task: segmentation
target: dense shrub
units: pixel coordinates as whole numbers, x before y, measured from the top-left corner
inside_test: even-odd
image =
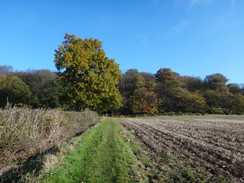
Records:
[[[59,110],[46,110],[36,109],[36,110],[12,108],[8,110],[0,110],[0,175],[5,167],[11,166],[15,164],[19,164],[25,161],[28,157],[46,150],[74,136],[78,133],[80,133],[88,129],[92,125],[96,124],[99,119],[97,113],[87,110],[83,112],[66,112]]]

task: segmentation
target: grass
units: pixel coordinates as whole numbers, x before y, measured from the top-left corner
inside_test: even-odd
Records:
[[[67,155],[64,159],[62,165],[50,172],[48,177],[43,182],[47,183],[51,182],[74,183],[78,183],[82,182],[89,183],[89,182],[93,183],[100,182],[98,183],[135,182],[142,182],[143,178],[138,175],[139,169],[136,156],[134,154],[132,144],[126,137],[126,135],[119,123],[112,119],[106,118],[102,122],[87,133],[80,137],[79,144],[76,148],[76,150]]]

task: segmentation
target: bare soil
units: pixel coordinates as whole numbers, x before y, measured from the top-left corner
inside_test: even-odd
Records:
[[[167,165],[176,170],[183,165],[195,168],[199,167],[214,177],[224,177],[229,179],[234,182],[244,182],[244,120],[240,119],[206,118],[197,117],[190,120],[169,118],[165,119],[153,118],[155,119],[124,119],[122,122],[123,126],[139,139],[151,152],[151,156],[158,157],[167,156],[178,161],[177,162],[181,164],[178,168],[176,164]]]

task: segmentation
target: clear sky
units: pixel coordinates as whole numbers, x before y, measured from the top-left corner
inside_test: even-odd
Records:
[[[116,59],[116,62],[120,64],[120,69],[124,72],[129,69],[135,68],[142,72],[148,72],[155,73],[160,68],[170,68],[181,75],[198,76],[204,79],[206,75],[220,73],[229,78],[229,82],[240,83],[244,83],[244,0],[0,0],[0,65],[12,65],[15,70],[40,69],[49,69],[55,72],[54,57],[54,51],[64,40],[64,33],[74,34],[82,38],[96,38],[103,42],[103,47],[108,57]]]

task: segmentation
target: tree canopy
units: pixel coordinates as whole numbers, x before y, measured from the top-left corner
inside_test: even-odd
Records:
[[[210,88],[212,89],[221,90],[226,87],[226,84],[228,80],[225,76],[219,73],[215,73],[217,74],[208,75],[206,76],[205,81]]]
[[[12,74],[4,74],[0,76],[0,107],[5,107],[5,106],[7,103],[8,102],[12,104],[28,104],[30,100],[31,92],[28,85],[25,84],[19,77],[15,76]]]
[[[65,40],[62,45],[59,45],[58,50],[55,50],[55,58],[54,62],[58,71],[58,77],[62,82],[64,86],[68,86],[67,101],[75,110],[82,110],[85,108],[89,108],[96,111],[100,112],[109,111],[117,109],[121,106],[121,97],[117,86],[121,77],[121,73],[119,69],[119,65],[114,60],[107,57],[104,50],[102,48],[102,43],[97,39],[84,39],[78,38],[74,35],[72,35],[65,33]]]
[[[5,107],[7,101],[13,105],[23,106],[23,105],[35,108],[62,108],[66,110],[80,110],[86,107],[101,112],[108,112],[114,110],[115,113],[120,114],[134,115],[149,114],[199,113],[228,114],[244,114],[244,85],[233,83],[227,83],[227,78],[221,74],[208,75],[204,80],[198,77],[182,76],[168,68],[160,68],[156,74],[141,72],[135,69],[130,69],[123,74],[122,78],[111,76],[114,71],[100,63],[102,68],[107,68],[106,71],[98,71],[104,75],[99,76],[97,68],[90,69],[90,63],[86,63],[89,65],[88,70],[82,70],[78,73],[73,73],[76,78],[72,79],[72,74],[64,73],[66,69],[65,67],[57,73],[47,70],[30,70],[17,72],[10,66],[0,66],[1,73],[0,74],[0,107]],[[116,76],[120,76],[120,71],[112,58],[112,65],[115,65],[118,72]],[[123,106],[116,110],[121,103],[121,99]],[[80,69],[74,67],[74,71]],[[85,92],[80,90],[84,88]],[[119,93],[117,86],[119,86]]]

